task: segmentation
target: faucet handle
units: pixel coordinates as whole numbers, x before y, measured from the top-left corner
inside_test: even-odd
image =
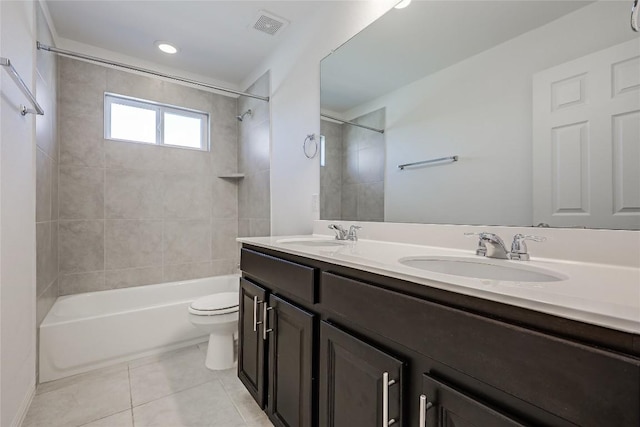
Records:
[[[346,230],[339,224],[330,224],[329,223],[328,228],[332,230],[336,233],[336,240],[345,240],[347,236],[347,230]]]
[[[358,241],[357,230],[359,230],[363,228],[360,226],[355,225],[351,225],[348,232],[347,237],[348,240]]]
[[[530,259],[525,241],[530,240],[528,241],[542,242],[548,239],[545,237],[532,235],[516,234],[513,239],[511,248],[510,259],[515,260],[521,260],[526,261]]]
[[[463,236],[468,237],[478,236],[479,238],[478,242],[478,246],[476,250],[476,255],[481,256],[486,256],[486,250],[487,252],[486,246],[482,238],[485,233],[483,232],[465,232]]]

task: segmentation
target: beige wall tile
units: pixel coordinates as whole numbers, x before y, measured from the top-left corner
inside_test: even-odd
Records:
[[[105,268],[108,270],[162,265],[162,249],[163,233],[161,220],[106,220],[105,225]]]
[[[211,174],[210,152],[204,151],[180,148],[163,147],[162,154],[162,169],[166,172],[178,172],[196,174]]]
[[[49,221],[52,217],[51,213],[53,178],[53,174],[54,168],[52,160],[42,151],[38,148],[36,152],[36,222]]]
[[[211,214],[213,218],[238,218],[238,182],[214,177],[212,184],[212,212]]]
[[[96,272],[65,274],[61,274],[59,278],[59,296],[68,295],[80,293],[106,290],[105,281],[105,271],[98,271]]]
[[[162,102],[161,95],[163,86],[163,82],[156,78],[138,75],[133,73],[115,69],[107,69],[106,76],[106,89],[108,92],[158,102]]]
[[[199,175],[179,173],[165,173],[162,178],[164,218],[176,219],[180,218],[187,219],[203,219],[211,217],[212,194],[212,177],[209,175]]]
[[[210,220],[165,220],[164,225],[164,260],[165,264],[177,264],[203,262],[211,260],[211,225]]]
[[[162,266],[156,266],[150,267],[129,269],[113,270],[107,270],[105,273],[105,287],[108,289],[113,289],[155,284],[159,284],[163,282],[163,271]]]
[[[237,257],[232,259],[216,260],[213,261],[213,271],[212,275],[216,276],[218,275],[237,274],[239,271],[239,257]]]
[[[214,276],[213,262],[204,262],[202,263],[176,264],[166,265],[164,267],[164,282],[170,282],[182,280],[188,280]]]
[[[104,169],[99,169],[68,166],[60,166],[59,171],[59,217],[62,219],[100,219],[104,218]]]
[[[270,171],[264,171],[251,177],[248,181],[249,186],[248,193],[249,217],[252,218],[266,219],[270,218]]]
[[[98,112],[79,116],[73,113],[61,111],[59,115],[59,134],[60,156],[59,161],[61,165],[68,165],[92,167],[104,167],[104,120],[102,114],[102,109]]]
[[[107,219],[139,219],[162,218],[163,206],[163,185],[161,172],[120,169],[106,169],[105,198],[105,214]]]
[[[214,219],[212,222],[212,251],[213,259],[226,259],[233,258],[238,249],[236,239],[238,235],[238,221],[235,219]]]
[[[64,114],[84,117],[98,114],[102,115],[103,107],[103,98],[106,87],[106,72],[107,68],[89,63],[68,58],[60,57],[58,64],[58,92],[60,112]]]
[[[250,227],[250,237],[255,237],[270,236],[270,220],[266,219],[249,219]]]
[[[36,295],[41,294],[55,279],[57,275],[57,260],[55,254],[54,244],[57,243],[52,229],[57,223],[53,222],[36,223]]]
[[[163,153],[164,147],[151,144],[106,140],[105,145],[106,167],[114,169],[130,169],[141,170],[158,171],[162,170],[163,164]]]
[[[36,326],[40,325],[50,310],[58,296],[59,291],[58,288],[58,281],[54,280],[42,293],[37,296],[36,305]]]
[[[86,272],[104,270],[104,220],[89,220],[69,221],[59,221],[59,273]]]

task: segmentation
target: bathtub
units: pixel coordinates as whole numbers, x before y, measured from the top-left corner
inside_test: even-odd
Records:
[[[239,286],[239,275],[228,275],[192,280],[88,293],[59,297],[40,326],[39,367],[40,382],[46,382],[104,367],[137,358],[163,352],[206,341],[208,337],[190,323],[188,315],[188,306],[193,300],[206,295],[221,292],[237,291]]]

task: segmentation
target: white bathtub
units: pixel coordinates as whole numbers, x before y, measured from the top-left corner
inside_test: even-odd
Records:
[[[208,337],[190,323],[188,315],[188,306],[193,300],[206,295],[221,292],[238,291],[239,279],[237,274],[200,279],[88,293],[59,297],[40,326],[39,372],[40,382],[50,381],[133,359],[206,341]]]

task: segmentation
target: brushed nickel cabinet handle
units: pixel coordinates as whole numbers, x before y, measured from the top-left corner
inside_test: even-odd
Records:
[[[433,405],[432,403],[427,401],[427,397],[423,394],[424,395],[420,395],[420,399],[419,412],[420,410],[419,419],[419,427],[427,427],[426,418],[427,412]]]
[[[394,419],[389,419],[389,387],[397,382],[394,380],[389,380],[389,372],[383,372],[382,397],[382,427],[387,427],[395,423],[397,421]]]
[[[268,305],[266,301],[263,304],[263,322],[262,320],[263,328],[263,341],[266,341],[268,333],[273,331],[273,329],[267,329],[268,327],[268,322],[267,313],[268,311],[273,309],[273,307],[268,307]]]
[[[263,303],[263,301],[259,301],[257,296],[253,296],[253,331],[257,333],[257,326],[261,324],[263,323],[257,320],[258,312],[258,305]]]

